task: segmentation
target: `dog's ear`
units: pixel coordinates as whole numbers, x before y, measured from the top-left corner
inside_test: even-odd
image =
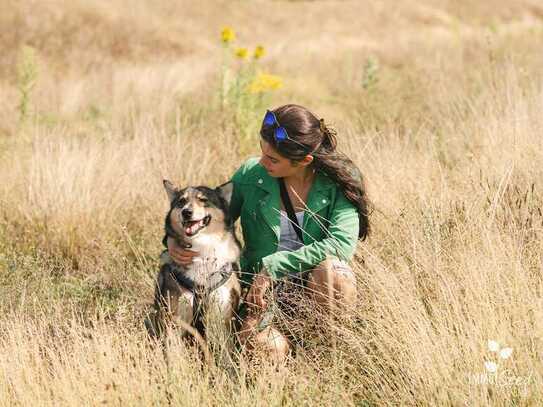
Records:
[[[178,193],[178,189],[175,187],[173,183],[168,180],[163,180],[163,184],[168,196],[168,197],[171,204],[175,198],[177,193]]]
[[[216,188],[216,190],[223,198],[227,203],[229,206],[231,200],[233,189],[233,184],[232,182],[228,182],[226,183],[221,185]]]

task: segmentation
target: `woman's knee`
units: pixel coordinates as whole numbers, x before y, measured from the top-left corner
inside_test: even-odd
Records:
[[[287,338],[277,329],[271,325],[261,327],[262,317],[259,315],[248,315],[245,319],[238,333],[238,337],[241,344],[244,348],[253,353],[258,353],[279,363],[286,358],[290,349],[290,344]]]
[[[329,257],[319,264],[310,272],[308,280],[308,287],[312,293],[318,297],[319,302],[328,301],[332,299],[338,300],[347,305],[353,304],[356,299],[356,281],[354,273],[351,268],[346,262],[333,258]]]

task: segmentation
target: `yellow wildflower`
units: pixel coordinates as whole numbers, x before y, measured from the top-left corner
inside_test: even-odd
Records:
[[[283,84],[282,79],[278,76],[273,75],[264,73],[259,73],[248,86],[248,91],[253,94],[258,93],[262,93],[282,88]]]
[[[240,58],[241,59],[246,59],[248,56],[248,52],[247,48],[237,48],[235,52],[236,57]]]
[[[266,52],[265,51],[264,47],[260,45],[259,45],[255,48],[253,56],[255,60],[259,59],[264,56]]]
[[[224,27],[221,33],[221,38],[223,43],[227,44],[235,40],[235,33],[231,27]]]

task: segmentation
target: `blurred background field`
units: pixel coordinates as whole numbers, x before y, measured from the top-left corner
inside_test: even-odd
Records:
[[[543,405],[543,181],[543,5],[539,0],[291,1],[63,1],[0,0],[0,405],[193,404],[224,405]],[[203,367],[192,350],[179,343],[169,349],[169,364],[160,350],[147,344],[141,320],[152,298],[167,202],[161,179],[168,178],[182,185],[223,183],[248,156],[259,154],[257,130],[266,108],[292,102],[304,105],[338,129],[340,147],[361,167],[375,211],[372,216],[373,235],[360,245],[353,264],[359,281],[359,308],[341,324],[329,319],[324,323],[337,340],[322,338],[282,369],[254,368],[240,360]],[[509,358],[501,358],[489,340],[514,350]],[[487,362],[499,362],[496,371]]]

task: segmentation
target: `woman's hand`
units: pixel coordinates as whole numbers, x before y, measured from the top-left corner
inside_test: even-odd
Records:
[[[256,275],[250,288],[247,295],[246,300],[250,307],[254,307],[257,309],[264,309],[268,306],[265,296],[266,292],[271,286],[272,281],[268,274],[263,270],[258,274]]]
[[[194,257],[200,253],[194,251],[183,248],[179,245],[177,243],[172,237],[168,237],[167,242],[169,256],[173,259],[175,263],[185,266],[191,264]]]

